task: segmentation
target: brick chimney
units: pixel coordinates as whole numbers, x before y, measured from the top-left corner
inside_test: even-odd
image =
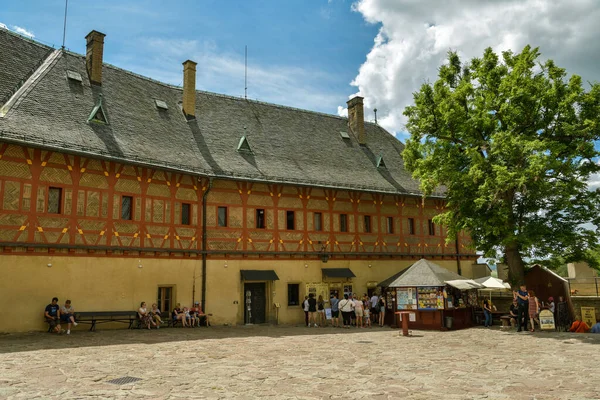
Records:
[[[196,102],[196,67],[197,63],[190,60],[188,60],[183,63],[184,68],[183,71],[183,110],[184,114],[188,120],[195,118]]]
[[[104,38],[106,35],[93,29],[86,37],[86,66],[89,78],[91,83],[97,85],[101,85],[102,83],[103,48],[104,44]]]
[[[347,101],[348,109],[348,123],[349,129],[358,139],[359,145],[366,145],[366,140],[364,120],[363,97],[357,96]]]

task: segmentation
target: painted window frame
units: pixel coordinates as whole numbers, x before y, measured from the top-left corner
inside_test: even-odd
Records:
[[[130,195],[121,195],[120,207],[120,211],[119,216],[120,214],[120,220],[127,221],[133,221],[135,203],[135,199],[134,196]],[[125,198],[127,198],[131,199],[131,204],[129,212],[129,218],[123,218],[123,207],[124,203],[123,203]],[[87,203],[86,206],[87,208]]]
[[[345,214],[341,213],[343,214],[339,214],[339,226],[340,232],[346,233],[349,232],[348,215],[349,214]],[[342,224],[342,220],[344,220],[344,224]]]
[[[314,212],[313,218],[314,220],[314,231],[322,232],[323,230],[323,213],[321,212]],[[317,219],[319,223],[318,224],[318,229],[317,226]]]
[[[415,222],[415,218],[409,217],[408,220],[408,234],[411,235],[416,235],[416,229]]]
[[[62,204],[64,197],[63,198],[64,192],[64,188],[57,186],[49,186],[47,187],[46,198],[46,213],[55,215],[59,215],[63,214],[63,204]],[[53,190],[58,190],[58,209],[56,212],[52,211],[50,211],[50,192]],[[86,195],[86,199],[87,201],[87,197]]]
[[[216,226],[219,228],[225,228],[229,227],[229,217],[228,206],[217,206],[216,219]],[[224,226],[220,224],[220,215],[221,210],[224,210],[225,214]]]
[[[266,229],[266,209],[255,208],[255,223],[256,229]],[[262,211],[262,226],[259,225],[259,212]]]
[[[291,231],[297,230],[296,229],[296,222],[295,224],[296,218],[296,212],[293,210],[287,210],[285,211],[286,215],[286,230]],[[290,229],[290,214],[292,217],[292,226]]]

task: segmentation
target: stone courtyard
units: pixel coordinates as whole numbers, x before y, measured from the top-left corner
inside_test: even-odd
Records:
[[[351,329],[252,326],[248,327],[219,327],[188,329],[134,330],[99,330],[95,334],[78,328],[69,336],[58,336],[45,333],[11,334],[0,335],[0,398],[16,399],[49,398],[240,399],[270,398],[275,399],[568,399],[600,399],[600,336],[563,333],[520,333],[480,328],[448,332],[413,331],[413,337],[402,337],[391,328]],[[120,385],[108,382],[123,377],[140,378],[135,382]]]

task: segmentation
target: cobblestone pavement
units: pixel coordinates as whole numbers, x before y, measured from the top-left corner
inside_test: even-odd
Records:
[[[250,327],[217,327],[190,329],[132,330],[106,330],[93,333],[77,329],[70,337],[39,333],[0,335],[0,398],[19,399],[44,398],[133,398],[156,399],[196,398],[219,399],[480,399],[600,399],[600,336],[562,333],[520,333],[480,328],[449,332],[414,331],[414,337],[400,337],[398,331],[387,328],[353,329],[254,326]],[[106,382],[126,375],[142,379],[132,384],[117,385]]]

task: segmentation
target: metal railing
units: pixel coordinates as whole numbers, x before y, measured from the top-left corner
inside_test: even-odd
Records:
[[[567,278],[571,295],[576,296],[589,296],[600,297],[600,277],[589,277],[587,278]]]

